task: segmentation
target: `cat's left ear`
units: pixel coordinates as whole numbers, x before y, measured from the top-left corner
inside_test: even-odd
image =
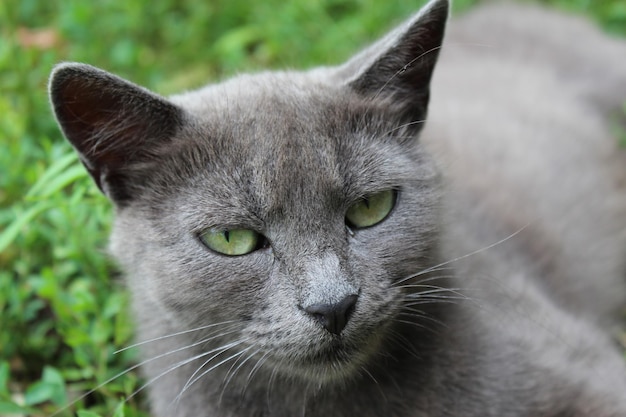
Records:
[[[414,16],[398,28],[353,58],[338,69],[338,74],[351,89],[368,98],[389,100],[389,104],[397,108],[406,122],[422,120],[425,116],[429,98],[429,85],[440,50],[449,13],[449,0],[432,0]]]

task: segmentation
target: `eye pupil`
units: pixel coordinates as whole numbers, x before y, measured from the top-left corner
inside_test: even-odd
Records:
[[[230,231],[227,230],[223,232],[224,237],[226,241],[226,242],[230,242]]]

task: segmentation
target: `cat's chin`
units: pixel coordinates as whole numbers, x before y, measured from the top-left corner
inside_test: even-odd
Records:
[[[275,368],[288,377],[299,379],[305,382],[312,382],[323,385],[342,384],[362,374],[369,363],[379,350],[383,339],[381,335],[386,333],[382,331],[364,339],[352,340],[348,338],[336,338],[326,344],[315,349],[301,349],[297,355],[292,355],[288,358],[284,357],[277,357],[273,360]]]
[[[360,370],[367,361],[367,356],[361,353],[357,353],[348,358],[342,355],[334,354],[329,354],[325,357],[319,357],[321,356],[301,358],[299,360],[288,363],[277,364],[280,371],[287,377],[298,379],[304,382],[312,382],[325,385],[338,384],[345,382],[353,378],[359,374]]]

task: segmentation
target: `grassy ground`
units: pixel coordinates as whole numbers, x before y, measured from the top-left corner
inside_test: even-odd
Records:
[[[226,0],[80,1],[6,0],[0,3],[0,192],[0,415],[47,416],[74,400],[78,401],[58,415],[99,416],[146,416],[140,395],[122,401],[142,385],[134,371],[124,375],[83,397],[86,392],[134,364],[134,352],[114,353],[117,348],[130,344],[133,330],[127,307],[128,298],[119,281],[117,271],[104,255],[111,214],[110,205],[97,191],[55,125],[47,104],[46,81],[52,65],[62,60],[84,61],[107,69],[164,94],[191,88],[242,70],[272,67],[301,67],[338,62],[418,8],[421,1],[387,0],[258,1]],[[609,30],[626,34],[626,0],[549,0],[560,6],[591,14]],[[476,0],[456,0],[456,9],[464,9]]]

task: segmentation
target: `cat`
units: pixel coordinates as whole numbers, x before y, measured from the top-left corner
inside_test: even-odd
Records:
[[[48,89],[58,123],[94,180],[117,209],[109,248],[125,272],[132,296],[152,412],[156,416],[303,416],[626,417],[626,368],[612,333],[626,299],[626,160],[611,130],[611,117],[626,97],[626,46],[579,19],[525,5],[491,4],[452,21],[442,48],[449,12],[448,0],[431,0],[412,18],[342,65],[301,71],[277,71],[241,76],[167,99],[92,66],[74,63],[59,64],[53,71]]]

